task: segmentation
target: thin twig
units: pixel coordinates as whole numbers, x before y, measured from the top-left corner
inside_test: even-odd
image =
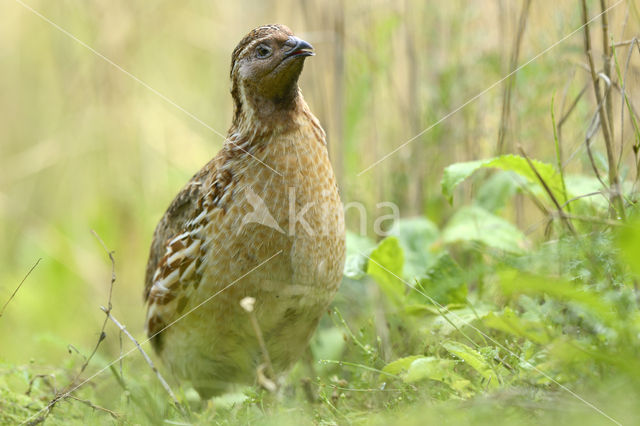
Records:
[[[585,198],[597,195],[604,195],[602,191],[595,191],[597,192],[593,192],[577,196],[570,199],[563,204],[562,207],[564,207],[568,205],[574,201],[584,198]]]
[[[600,125],[600,120],[597,111],[594,117],[594,121],[592,121],[593,125],[588,129],[585,138],[585,145],[592,169],[598,180],[606,190],[608,188],[601,176],[597,166],[595,162],[591,148],[591,141],[593,137],[596,133]]]
[[[0,311],[0,318],[2,317],[8,304],[11,302],[26,280],[42,259],[40,258],[39,258],[23,278],[19,284],[5,303]]]
[[[557,167],[561,180],[563,191],[564,202],[566,203],[568,199],[568,195],[564,175],[564,171],[562,165],[562,148],[560,144],[560,140],[558,135],[556,122],[555,117],[554,107],[555,95],[553,95],[551,103],[551,115],[556,154]],[[571,212],[571,205],[566,208]]]
[[[131,335],[124,325],[118,321],[108,309],[102,306],[101,305],[101,310],[106,314],[107,318],[111,320],[135,345],[145,360],[157,377],[164,388],[170,396],[173,402],[176,407],[180,412],[184,413],[182,408],[175,395],[168,384],[162,376],[150,358],[142,348],[135,338]]]
[[[569,107],[566,113],[564,113],[562,117],[560,119],[557,124],[558,129],[559,133],[561,129],[565,122],[569,117],[574,110],[578,103],[581,98],[586,91],[587,90],[587,86],[586,84],[575,98],[572,103]]]
[[[574,236],[577,234],[572,224],[565,214],[560,204],[546,182],[539,173],[537,169],[528,156],[524,150],[522,146],[518,146],[519,150],[521,154],[526,160],[529,166],[534,173],[544,189],[547,193],[556,207],[558,213],[569,230]]]
[[[621,94],[620,133],[621,146],[619,159],[618,160],[618,165],[621,162],[623,153],[624,143],[624,123],[625,101],[627,101],[626,90],[627,73],[629,68],[631,58],[633,51],[633,45],[630,45],[625,67],[624,77],[621,78],[619,70],[619,66],[617,60],[615,46],[613,49],[612,48],[619,82],[621,79],[621,86],[620,90]],[[637,153],[638,141],[634,145],[634,154],[637,158]],[[633,125],[634,118],[633,113],[630,113]],[[632,42],[637,42],[637,38],[633,37]]]
[[[603,219],[595,217],[584,216],[571,214],[565,214],[561,217],[557,212],[553,212],[552,216],[564,218],[569,218],[575,220],[586,222],[599,224],[616,227],[627,227],[624,223],[619,221],[608,219]]]
[[[595,69],[591,45],[586,0],[581,0],[584,31],[584,37],[585,51],[587,58],[591,75],[591,78],[597,102],[600,117],[600,121],[606,148],[608,162],[609,184],[611,188],[610,196],[613,203],[617,208],[617,213],[616,209],[612,209],[611,215],[615,220],[618,216],[625,220],[624,205],[620,190],[619,178],[613,148],[613,142],[610,130],[611,128],[608,122],[603,103],[603,98],[600,92],[599,79]]]
[[[634,156],[636,168],[636,177],[633,184],[632,192],[634,192],[640,176],[640,163],[638,154],[640,150],[640,129],[638,125],[637,116],[632,104],[626,93],[626,87],[627,75],[633,50],[633,46],[634,42],[640,53],[640,43],[638,42],[638,38],[634,37],[627,56],[624,73],[624,76],[621,75],[620,67],[618,62],[615,47],[613,50],[614,61],[615,63],[618,80],[622,82],[621,86],[618,89],[621,95],[621,129],[620,134],[621,144],[620,157],[618,160],[619,164],[622,159],[622,149],[624,146],[624,120],[625,104],[629,110],[629,117],[634,130],[635,142],[632,148]]]
[[[85,360],[87,359],[85,355],[81,353],[79,349],[77,348],[72,344],[68,344],[67,347],[69,354],[71,354],[74,352],[83,358],[83,360]]]
[[[630,45],[635,43],[636,39],[635,37],[632,39],[620,42],[617,42],[613,44],[613,47],[621,47]]]
[[[88,406],[95,410],[103,411],[103,412],[107,413],[112,417],[115,419],[119,419],[120,417],[121,416],[117,413],[104,407],[98,406],[92,403],[91,401],[82,399],[69,394],[68,398],[83,403]]]
[[[604,62],[604,73],[608,80],[612,82],[611,75],[611,49],[609,39],[609,27],[606,0],[600,0],[602,25],[601,24]],[[609,133],[613,139],[615,135],[613,119],[613,108],[611,91],[607,91],[605,94],[605,102],[607,117],[607,122],[609,126]]]
[[[497,148],[498,155],[503,154],[505,149],[506,133],[510,115],[512,91],[515,83],[516,75],[514,72],[517,68],[523,36],[525,32],[529,9],[531,4],[531,0],[525,0],[521,10],[518,25],[518,32],[514,41],[509,70],[512,74],[508,79],[503,96],[501,119],[498,137]]]
[[[28,424],[38,424],[45,421],[53,408],[59,401],[64,400],[72,396],[71,392],[77,388],[76,384],[94,356],[97,352],[102,342],[106,337],[106,327],[108,320],[108,316],[106,316],[103,322],[98,339],[90,355],[86,357],[79,371],[65,388],[60,391],[55,393],[55,395],[43,410],[43,414],[32,421]],[[110,311],[112,306],[112,297],[113,287],[116,280],[115,267],[115,260],[112,251],[109,250],[104,242],[94,230],[91,230],[92,233],[107,253],[111,263],[111,277],[108,295],[108,305]]]
[[[30,396],[33,389],[34,383],[35,385],[36,380],[41,379],[53,390],[54,394],[57,393],[57,389],[55,377],[53,374],[38,374],[32,378],[29,382],[27,391],[25,393],[26,396]],[[50,382],[50,379],[52,379],[53,383]]]
[[[102,246],[107,254],[111,262],[112,269],[111,270],[111,280],[109,289],[108,302],[108,310],[110,311],[112,308],[111,304],[112,296],[113,286],[116,280],[115,267],[114,251],[109,250],[104,242],[100,237],[95,230],[91,230],[91,232],[98,241]]]
[[[618,83],[618,82],[612,80],[607,82],[610,90],[612,88],[617,90],[620,95],[623,95],[622,89]],[[629,103],[629,107],[630,109],[636,117],[640,117],[637,109],[633,103],[633,99],[628,99]],[[588,65],[583,63],[579,63],[578,66],[585,71],[590,74],[590,70]],[[637,42],[636,46],[638,47],[638,52],[640,52],[640,42]],[[602,78],[604,74],[599,73],[597,78]]]
[[[94,230],[91,230],[91,232],[101,245],[105,251],[107,253],[111,263],[111,277],[108,295],[108,302],[109,312],[112,308],[112,297],[113,287],[116,280],[114,252],[109,250],[104,242]],[[88,366],[90,361],[96,353],[101,343],[106,337],[106,327],[108,320],[106,316],[103,322],[98,340],[91,354],[87,357],[75,379],[72,381],[72,385],[78,379]]]

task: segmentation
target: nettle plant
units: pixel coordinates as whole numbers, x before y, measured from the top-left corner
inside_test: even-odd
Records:
[[[338,311],[336,324],[346,330],[348,344],[342,363],[350,372],[349,381],[378,381],[381,387],[399,387],[410,393],[426,392],[437,399],[464,398],[505,387],[535,390],[563,390],[566,384],[625,375],[635,386],[640,385],[640,311],[638,307],[637,277],[640,272],[640,222],[622,221],[597,177],[560,174],[554,165],[530,159],[522,154],[454,164],[446,168],[442,179],[442,194],[451,200],[458,185],[481,169],[495,169],[481,180],[470,204],[458,208],[442,229],[426,218],[402,219],[395,223],[388,236],[376,244],[363,236],[348,235],[345,293],[372,280],[382,297],[373,297],[374,312],[362,328],[354,333]],[[517,193],[529,195],[544,214],[545,233],[536,243],[517,227],[500,214]],[[624,183],[622,192],[628,214],[633,215],[633,184]]]

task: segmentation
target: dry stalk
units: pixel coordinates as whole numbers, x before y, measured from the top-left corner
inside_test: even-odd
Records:
[[[68,398],[82,403],[90,407],[95,410],[102,411],[108,414],[113,418],[115,419],[119,419],[121,417],[117,413],[113,411],[103,407],[95,405],[91,401],[78,398],[72,395],[69,395]]]
[[[586,84],[575,98],[565,113],[561,117],[558,121],[557,126],[558,137],[559,141],[562,141],[562,128],[564,124],[574,110],[582,96],[583,96],[587,89]],[[563,107],[561,111],[565,111]]]
[[[510,61],[510,76],[506,84],[503,98],[501,118],[498,139],[497,150],[499,156],[505,152],[506,137],[506,132],[508,124],[510,120],[511,102],[512,93],[516,78],[516,73],[513,72],[517,69],[523,36],[525,32],[529,9],[531,4],[531,0],[525,0],[519,17],[518,30],[516,38],[514,42],[513,49]]]
[[[108,322],[108,313],[103,322],[98,339],[90,355],[86,357],[79,371],[65,388],[55,393],[55,395],[43,410],[43,414],[33,420],[28,422],[29,425],[35,425],[44,422],[56,404],[61,401],[72,397],[71,393],[80,387],[77,383],[81,376],[88,366],[90,362],[95,355],[101,343],[106,337],[105,329]],[[107,253],[111,263],[111,277],[108,295],[108,312],[110,312],[112,307],[111,303],[114,284],[116,280],[115,267],[115,260],[113,255],[113,251],[109,250],[104,242],[93,229],[92,233]]]
[[[0,310],[0,318],[2,317],[9,303],[11,302],[26,280],[37,266],[42,259],[40,257],[36,262],[30,269],[13,292],[9,298],[5,303]]]
[[[131,335],[124,325],[115,318],[112,313],[110,313],[108,309],[102,306],[101,309],[106,314],[107,318],[111,320],[135,345],[149,366],[156,375],[158,379],[171,398],[173,402],[176,407],[180,412],[185,413],[181,406],[172,390],[168,384],[162,376],[150,358],[142,348],[135,338]]]
[[[607,77],[608,81],[612,81],[611,76],[611,48],[609,40],[609,33],[608,14],[606,13],[608,8],[605,0],[600,0],[602,25],[602,32],[604,71],[604,75]],[[607,118],[607,122],[609,126],[609,131],[613,139],[615,135],[613,119],[613,106],[611,92],[608,90],[605,94],[605,98]]]
[[[562,219],[568,230],[575,236],[577,235],[576,231],[571,222],[566,215],[562,207],[546,182],[539,173],[537,169],[521,146],[518,146],[519,150],[521,154],[526,160],[529,166],[534,173],[541,184],[543,188],[550,198],[556,207],[558,214]]]
[[[615,62],[618,79],[622,84],[614,84],[614,86],[619,92],[621,96],[620,127],[620,137],[621,143],[620,156],[618,159],[618,165],[622,160],[622,156],[624,145],[624,129],[625,109],[629,109],[629,116],[634,132],[635,138],[635,142],[632,147],[636,166],[636,178],[634,182],[634,190],[639,178],[640,164],[638,156],[640,148],[640,129],[638,125],[638,115],[635,110],[631,101],[627,95],[626,87],[627,83],[627,78],[634,45],[638,48],[640,54],[640,44],[635,36],[630,42],[623,75],[621,75],[616,55],[615,46],[613,49],[613,54]]]
[[[611,208],[611,215],[614,220],[619,216],[624,220],[625,216],[623,199],[621,195],[619,179],[613,146],[613,142],[602,96],[600,92],[600,85],[593,58],[590,36],[588,14],[586,0],[581,1],[584,30],[584,41],[586,54],[599,112],[600,122],[605,144],[607,154],[610,192],[610,196],[612,203],[616,208]],[[602,14],[603,17],[607,14]]]

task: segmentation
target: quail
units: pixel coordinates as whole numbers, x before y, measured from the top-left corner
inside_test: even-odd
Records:
[[[285,25],[267,25],[256,28],[243,38],[232,53],[230,78],[234,109],[232,122],[222,149],[186,185],[173,200],[155,229],[146,272],[144,296],[147,305],[146,330],[154,349],[177,380],[189,382],[204,399],[224,392],[233,384],[254,384],[266,350],[276,376],[285,374],[303,353],[319,321],[339,288],[345,260],[345,230],[343,209],[327,150],[325,133],[303,98],[298,83],[305,59],[314,55],[312,45],[295,36]],[[265,345],[260,345],[256,330],[239,302],[248,296],[256,300],[252,309]]]

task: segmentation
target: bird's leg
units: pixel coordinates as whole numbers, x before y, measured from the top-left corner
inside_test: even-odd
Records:
[[[257,381],[260,386],[266,390],[272,393],[276,393],[279,387],[277,383],[277,379],[274,377],[269,377],[265,374],[265,370],[270,370],[266,363],[262,363],[257,367],[256,372]]]
[[[251,297],[245,297],[240,302],[241,307],[248,313],[249,317],[264,358],[264,362],[257,367],[256,376],[258,384],[265,389],[274,394],[278,389],[277,380],[262,333],[254,311],[255,298]],[[264,374],[266,369],[268,376]]]

